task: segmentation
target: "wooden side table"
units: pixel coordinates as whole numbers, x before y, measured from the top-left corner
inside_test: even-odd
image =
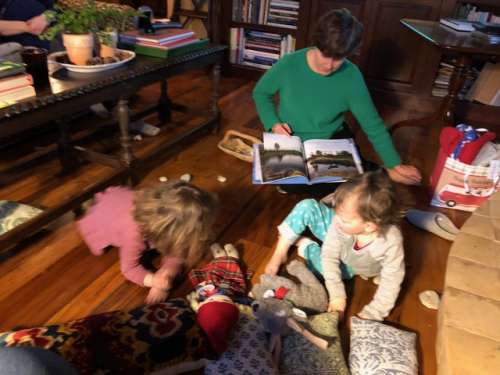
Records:
[[[458,94],[464,82],[466,72],[471,65],[473,56],[487,57],[492,56],[500,56],[500,44],[492,44],[472,36],[468,33],[455,31],[435,21],[428,21],[408,19],[402,19],[400,23],[446,54],[456,57],[457,63],[451,78],[448,95],[443,100],[437,111],[432,115],[423,119],[409,120],[398,123],[391,127],[390,131],[397,147],[404,156],[407,162],[416,165],[422,172],[425,185],[430,177],[439,146],[439,135],[442,127],[448,124],[454,124],[455,109],[457,108]],[[403,133],[402,129],[407,127],[420,128],[403,136],[403,140],[398,140],[399,136]]]
[[[414,32],[432,45],[440,49],[443,53],[456,56],[457,60],[456,67],[451,78],[448,95],[444,99],[435,117],[447,122],[453,122],[454,111],[458,94],[465,80],[465,75],[472,62],[472,56],[476,55],[491,56],[500,56],[500,44],[492,44],[486,41],[474,37],[468,32],[459,32],[445,26],[435,21],[427,21],[407,19],[402,19],[401,22],[407,28]]]

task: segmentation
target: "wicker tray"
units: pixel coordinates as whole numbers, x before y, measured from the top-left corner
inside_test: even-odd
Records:
[[[246,134],[240,132],[235,130],[228,130],[225,134],[223,138],[218,144],[218,148],[224,152],[229,154],[237,158],[248,162],[252,162],[252,146],[254,143],[261,144],[262,142],[261,140],[253,136]]]

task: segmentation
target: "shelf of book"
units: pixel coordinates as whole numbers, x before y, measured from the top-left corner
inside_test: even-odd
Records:
[[[287,34],[291,35],[295,37],[297,33],[297,30],[276,26],[267,25],[263,24],[255,24],[243,22],[238,22],[235,21],[231,22],[231,27],[249,29],[272,33],[283,34]]]

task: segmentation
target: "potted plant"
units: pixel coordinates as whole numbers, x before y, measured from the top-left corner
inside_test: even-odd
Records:
[[[63,8],[57,5],[55,7],[55,11],[49,11],[45,13],[46,17],[52,25],[40,36],[44,39],[52,40],[58,34],[62,33],[62,39],[68,55],[69,60],[74,64],[79,65],[84,65],[93,57],[94,39],[94,34],[97,30],[97,26],[96,17],[98,12],[94,1],[89,1],[79,8]]]
[[[118,34],[126,30],[130,27],[131,21],[138,13],[131,9],[120,9],[113,7],[105,7],[98,12],[97,25],[98,30],[96,35],[99,46],[99,53],[100,57],[105,58],[114,57],[118,39]]]
[[[86,65],[94,56],[95,49],[101,57],[110,57],[114,56],[114,52],[118,38],[118,32],[124,31],[130,23],[129,21],[138,13],[130,9],[120,9],[109,6],[97,7],[94,0],[88,0],[82,6],[76,7],[63,7],[56,4],[55,11],[49,11],[44,14],[52,25],[40,36],[45,39],[51,40],[57,35],[62,33],[63,43],[66,49],[69,59],[73,64],[80,65]]]

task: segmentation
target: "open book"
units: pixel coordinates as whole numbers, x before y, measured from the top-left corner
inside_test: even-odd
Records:
[[[301,184],[334,183],[342,182],[354,176],[363,172],[359,154],[352,139],[312,140],[302,142],[298,136],[288,136],[269,133],[264,133],[263,144],[253,146],[253,184]]]

